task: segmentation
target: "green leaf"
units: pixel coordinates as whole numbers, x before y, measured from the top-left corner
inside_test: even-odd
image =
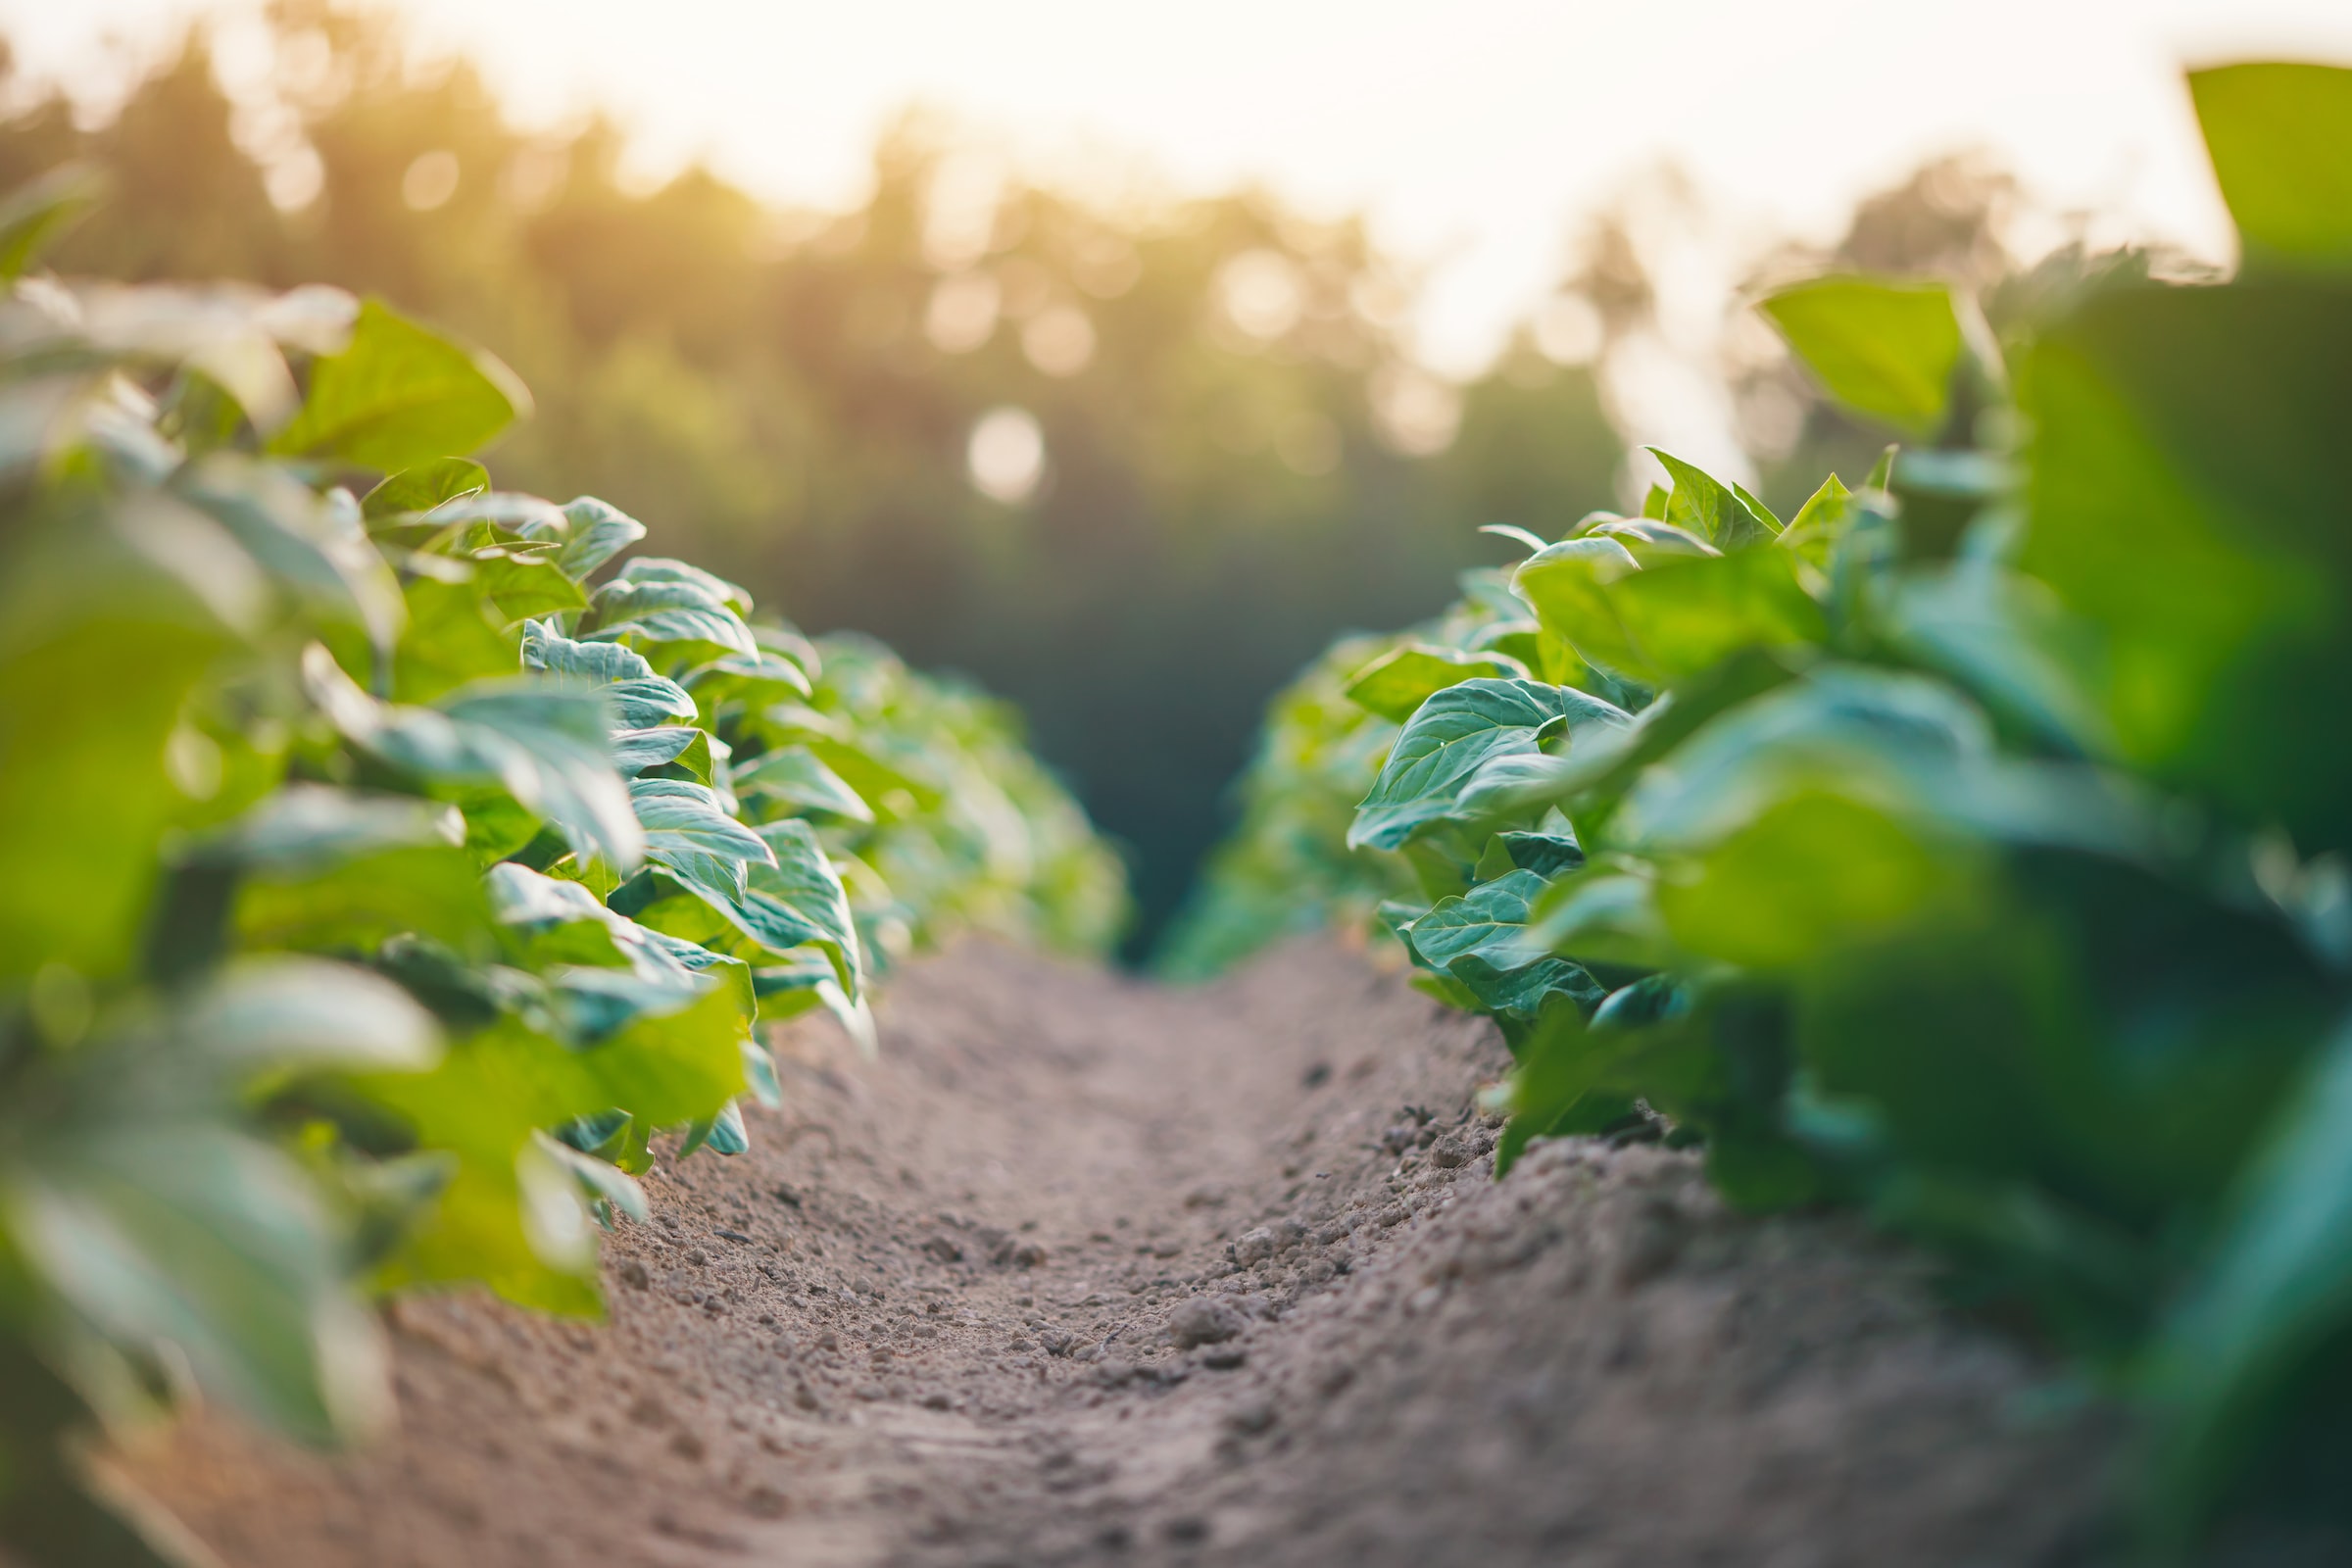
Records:
[[[544,548],[519,549],[494,546],[470,551],[466,558],[472,569],[474,581],[496,607],[502,625],[512,625],[530,617],[575,612],[586,606],[586,593],[557,565],[553,552]]]
[[[731,702],[757,705],[806,699],[812,695],[808,680],[799,665],[784,657],[763,650],[755,656],[732,654],[687,671],[681,682],[707,710]]]
[[[1442,900],[1412,924],[1407,940],[1418,958],[1447,971],[1489,1011],[1534,1017],[1550,996],[1565,994],[1586,1007],[1599,1004],[1604,992],[1581,966],[1529,949],[1524,939],[1531,905],[1548,886],[1537,872],[1515,869],[1457,898]]]
[[[1727,486],[1702,470],[1653,446],[1646,449],[1666,467],[1674,482],[1663,521],[1685,529],[1727,553],[1769,542],[1781,534],[1782,526],[1770,512],[1737,485]]]
[[[647,530],[642,523],[596,498],[579,496],[562,509],[571,528],[558,562],[564,571],[575,580],[583,580],[618,553],[644,538]]]
[[[239,1078],[266,1067],[329,1067],[357,1071],[422,1071],[433,1066],[440,1056],[439,1032],[430,1016],[399,988],[367,970],[315,958],[277,957],[244,959],[231,965],[185,1003],[172,1026],[177,1055],[213,1074]]]
[[[696,596],[709,602],[726,606],[746,615],[753,608],[752,596],[740,586],[704,569],[674,559],[648,557],[631,560],[615,575],[615,579],[643,587],[658,584],[673,585],[692,590]]]
[[[1922,564],[1904,576],[1886,605],[1885,635],[1923,664],[1948,673],[1985,701],[1990,709],[2065,754],[2082,757],[2110,756],[2115,745],[2097,680],[2100,651],[2088,628],[2069,615],[2046,585],[1987,563],[1967,561]]]
[[[361,509],[369,521],[431,511],[446,502],[486,492],[491,487],[487,468],[467,459],[444,457],[408,466],[380,481],[364,496]]]
[[[574,1149],[542,1132],[534,1132],[535,1146],[577,1177],[585,1194],[593,1200],[601,1200],[638,1224],[648,1222],[651,1208],[638,1182],[610,1162]]]
[[[1829,635],[1825,617],[1797,579],[1793,556],[1780,550],[1747,550],[1726,555],[1658,555],[1641,568],[1622,539],[1612,536],[1566,541],[1529,559],[1512,578],[1515,591],[1534,609],[1544,627],[1567,640],[1588,662],[1652,684],[1695,677],[1744,648],[1816,645]]]
[[[2241,63],[2188,73],[2188,83],[2215,173],[2249,257],[2337,268],[2352,264],[2352,70],[2312,63]]]
[[[672,721],[694,723],[700,715],[696,701],[682,686],[656,674],[641,655],[616,643],[577,641],[564,637],[546,622],[526,622],[522,636],[522,657],[525,667],[555,675],[576,677],[598,687],[612,707],[617,726],[632,729],[655,727]]]
[[[452,1047],[433,1074],[368,1080],[368,1097],[411,1123],[421,1146],[455,1153],[459,1169],[431,1216],[380,1274],[377,1284],[392,1289],[477,1279],[516,1303],[570,1313],[596,1312],[593,1241],[574,1173],[537,1144],[541,1130],[617,1106],[645,1125],[672,1126],[711,1116],[745,1089],[741,1044],[749,1023],[739,992],[715,983],[695,997],[674,988],[662,994],[686,1004],[671,1010],[640,1010],[616,1033],[591,1049],[573,1049],[508,1018]]]
[[[1551,879],[1580,868],[1586,863],[1586,854],[1573,833],[1564,829],[1560,832],[1505,831],[1496,835],[1495,842],[1512,866]]]
[[[2146,1506],[2168,1545],[2188,1543],[2261,1454],[2264,1437],[2312,1393],[2309,1379],[2328,1361],[2352,1319],[2352,1030],[2340,1029],[2315,1064],[2307,1086],[2288,1100],[2267,1146],[2236,1184],[2210,1255],[2163,1325],[2142,1377],[2157,1420],[2157,1444]]]
[[[552,993],[558,1002],[566,1039],[576,1046],[598,1047],[639,1021],[678,1012],[711,992],[718,982],[676,966],[641,974],[627,969],[591,965],[559,969],[550,976]]]
[[[368,954],[394,936],[421,934],[464,954],[484,955],[492,947],[493,922],[472,857],[459,847],[435,844],[380,849],[308,870],[289,867],[245,876],[238,885],[230,925],[239,946],[249,951],[277,949],[325,954]]]
[[[742,1045],[745,1072],[751,1091],[763,1106],[779,1109],[783,1103],[781,1084],[768,1050],[753,1038],[747,1037]]]
[[[615,768],[624,775],[634,776],[658,767],[676,763],[692,750],[702,750],[701,776],[709,776],[708,734],[699,729],[683,725],[665,725],[650,728],[616,730],[611,738]]]
[[[1557,954],[1592,963],[1645,966],[1660,965],[1674,956],[1664,922],[1656,909],[1651,881],[1648,877],[1594,868],[1556,883],[1531,909],[1523,942],[1525,952]]]
[[[1838,543],[1858,508],[1850,492],[1833,472],[1800,509],[1779,540],[1780,545],[1816,567],[1827,571]]]
[[[792,811],[818,811],[870,826],[876,820],[871,807],[836,773],[805,746],[785,746],[733,768],[731,783],[744,801],[777,806]]]
[[[95,205],[104,187],[100,173],[88,165],[68,163],[12,191],[0,205],[0,282],[14,283]]]
[[[1643,659],[1620,617],[1608,589],[1612,584],[1641,570],[1641,564],[1621,540],[1607,534],[1560,541],[1520,564],[1511,579],[1513,591],[1534,610],[1545,629],[1568,643],[1586,662],[1606,669],[1630,669]]]
[[[1679,947],[1759,971],[1788,970],[1831,951],[1899,926],[1941,903],[1965,908],[1971,887],[1966,866],[1930,839],[1875,807],[1826,793],[1794,793],[1766,807],[1753,819],[1711,848],[1690,874],[1659,883],[1655,903]]]
[[[1950,289],[1941,282],[1837,274],[1800,283],[1767,296],[1759,307],[1834,398],[1848,408],[1922,438],[1934,434],[1949,407],[1951,378],[1963,352],[1964,336]]]
[[[626,638],[638,649],[675,643],[757,660],[760,649],[723,589],[680,577],[658,576],[639,579],[616,578],[601,586],[591,598],[587,623],[596,639],[609,641]]]
[[[746,1015],[754,1010],[754,994],[749,970],[740,962],[646,928],[606,906],[581,884],[549,877],[510,861],[494,865],[483,880],[500,921],[526,939],[529,957],[535,965],[623,965],[648,981],[675,981],[711,973],[734,990]]]
[[[1547,1002],[1516,1053],[1519,1061],[1508,1083],[1511,1119],[1496,1145],[1496,1174],[1506,1173],[1533,1138],[1552,1134],[1634,1048],[1626,1031],[1592,1028],[1574,999],[1560,994]]]
[[[518,666],[515,643],[467,571],[461,580],[425,575],[413,576],[403,587],[408,621],[395,651],[392,696],[403,703],[427,703],[474,680],[514,674]]]
[[[525,667],[553,674],[576,676],[598,685],[655,678],[651,665],[636,652],[613,643],[577,641],[565,637],[549,622],[533,621],[522,627],[521,655]],[[694,716],[690,704],[687,718]]]
[[[224,451],[207,456],[172,476],[173,492],[224,526],[295,602],[314,612],[362,627],[374,648],[391,647],[403,624],[404,605],[397,582],[345,494],[339,507],[332,498],[322,499],[282,470]]]
[[[779,953],[813,942],[829,944],[846,993],[855,998],[860,982],[859,962],[845,892],[808,825],[795,820],[771,824],[756,833],[726,815],[715,796],[700,787],[671,780],[634,781],[647,830],[649,857],[660,866],[614,891],[612,906],[657,928],[696,942],[715,941],[718,928],[730,927],[760,946]],[[717,928],[691,906],[678,908],[682,892],[723,923]]]
[[[1828,628],[1820,608],[1801,588],[1788,554],[1757,550],[1723,557],[1665,563],[1607,585],[1613,610],[1640,661],[1628,673],[1653,683],[1679,681],[1704,672],[1744,649],[1814,646],[1827,641]]]
[[[91,1124],[53,1123],[40,1138],[37,1156],[14,1170],[6,1205],[12,1240],[77,1318],[118,1345],[172,1345],[206,1392],[246,1413],[313,1443],[331,1443],[378,1429],[388,1416],[388,1359],[372,1317],[343,1291],[336,1236],[318,1196],[299,1168],[274,1150],[209,1121],[108,1119]]]
[[[673,871],[700,872],[710,861],[772,863],[775,856],[761,836],[733,818],[717,796],[707,787],[679,780],[639,778],[629,781],[629,794],[639,820],[645,828],[646,857]]]
[[[562,830],[577,855],[601,855],[617,869],[633,867],[644,853],[644,836],[610,756],[607,705],[599,693],[569,690],[544,680],[485,682],[463,688],[429,709],[379,704],[357,688],[322,648],[314,645],[304,656],[303,674],[312,698],[345,738],[385,763],[431,785],[450,787],[492,784]]]
[[[794,729],[792,742],[804,747],[871,807],[879,818],[888,820],[936,809],[942,803],[941,791],[894,764],[871,744],[840,739],[822,732]]]
[[[2352,291],[2334,279],[2277,274],[2234,287],[2113,287],[2098,292],[2020,356],[2020,405],[2033,434],[2019,567],[2045,582],[2097,636],[2102,703],[2119,759],[2164,786],[2210,798],[2242,821],[2276,821],[2307,852],[2352,849],[2352,752],[2308,714],[2352,710],[2352,562],[2342,550],[2340,434],[2328,412],[2352,400]]]
[[[690,1128],[679,1149],[678,1156],[681,1160],[705,1147],[721,1155],[738,1155],[749,1150],[748,1134],[737,1106],[731,1102],[714,1116],[697,1121]]]
[[[122,973],[137,954],[142,920],[158,879],[163,836],[187,804],[161,764],[189,694],[226,641],[221,632],[185,612],[173,617],[127,584],[111,612],[79,617],[25,646],[29,605],[10,593],[7,618],[18,634],[0,646],[0,860],[23,895],[0,901],[0,975],[26,977],[53,961],[93,977]]]
[[[1516,963],[1531,903],[1548,886],[1543,877],[1529,870],[1513,870],[1500,877],[1479,885],[1463,896],[1443,900],[1414,921],[1407,939],[1418,956],[1441,969],[1464,955],[1476,954],[1493,960],[1505,954]]]
[[[823,947],[833,961],[844,993],[855,1003],[862,1000],[864,985],[863,960],[848,895],[839,875],[809,825],[796,819],[761,826],[760,836],[772,848],[773,864],[754,864],[749,871],[753,897],[786,907],[812,930],[809,939]]]
[[[1541,754],[1540,733],[1588,734],[1630,722],[1630,714],[1578,691],[1522,680],[1474,679],[1436,693],[1403,727],[1348,832],[1348,848],[1397,849],[1418,832],[1451,814],[1465,794],[1478,786],[1482,770],[1498,761]]]
[[[366,795],[318,784],[292,783],[270,795],[230,824],[196,841],[181,857],[183,862],[233,867],[264,874],[297,874],[329,868],[350,858],[386,849],[461,842],[462,827],[449,809],[412,797]]]
[[[347,347],[313,364],[308,397],[295,416],[270,442],[270,450],[277,455],[321,459],[391,472],[484,445],[529,408],[528,394],[511,370],[487,355],[465,348],[397,314],[372,297],[364,303]]]
[[[1401,725],[1434,693],[1472,678],[1526,678],[1528,670],[1516,661],[1494,655],[1470,654],[1422,644],[1408,644],[1381,655],[1349,677],[1343,691],[1349,700],[1382,717]]]
[[[1696,849],[1718,842],[1784,799],[1819,793],[1837,794],[1893,811],[1928,815],[1965,796],[1969,785],[1982,781],[1994,745],[1983,712],[1947,686],[1926,676],[1828,665],[1713,717],[1686,740],[1668,767],[1652,767],[1626,799],[1618,838],[1653,851]]]

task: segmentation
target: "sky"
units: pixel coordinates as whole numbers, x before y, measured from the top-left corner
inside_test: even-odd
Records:
[[[602,104],[633,127],[649,173],[699,158],[764,196],[831,207],[858,199],[875,132],[910,104],[945,110],[1054,179],[1100,189],[1136,176],[1175,192],[1258,182],[1319,216],[1363,211],[1383,244],[1425,275],[1419,346],[1440,368],[1473,369],[1559,274],[1573,219],[1666,158],[1680,164],[1735,231],[1831,239],[1853,199],[1942,150],[1988,147],[2051,207],[2096,209],[2113,236],[2161,237],[2226,260],[2229,229],[2198,146],[2180,72],[2182,63],[2282,55],[2352,64],[2352,0],[400,0],[429,46],[470,54],[526,121],[556,122]],[[160,49],[191,0],[0,0],[0,22],[23,69],[103,96],[129,51]]]

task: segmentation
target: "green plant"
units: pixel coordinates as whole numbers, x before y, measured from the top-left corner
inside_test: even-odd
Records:
[[[642,1214],[655,1135],[676,1129],[675,1158],[747,1147],[739,1098],[778,1096],[755,1024],[822,1005],[870,1044],[871,957],[968,925],[1100,953],[1124,912],[1119,864],[1033,759],[1005,711],[857,642],[817,647],[783,623],[756,621],[744,590],[679,561],[626,555],[647,530],[608,505],[499,493],[469,458],[528,405],[503,367],[394,313],[336,290],[69,286],[24,270],[89,194],[69,172],[0,209],[0,1544],[39,1563],[146,1562],[178,1554],[171,1524],[126,1495],[92,1457],[98,1430],[165,1404],[186,1384],[310,1442],[363,1434],[386,1409],[381,1348],[365,1293],[478,1282],[536,1308],[596,1313],[594,1223]]]
[[[1437,690],[1392,732],[1365,668],[1353,725],[1324,718],[1349,653],[1277,709],[1277,735],[1309,703],[1329,742],[1261,757],[1243,840],[1222,859],[1211,905],[1306,863],[1272,831],[1273,802],[1364,780],[1340,865],[1293,897],[1415,882],[1381,912],[1437,994],[1495,1017],[1514,1055],[1501,1167],[1537,1136],[1606,1131],[1700,1145],[1719,1189],[1750,1208],[1848,1200],[1940,1249],[1965,1294],[2025,1308],[2144,1416],[2143,1514],[2153,1546],[2178,1548],[2235,1502],[2332,1506],[2352,1359],[2352,750],[2335,719],[2352,702],[2352,556],[2335,431],[2352,400],[2352,272],[2340,193],[2352,184],[2352,71],[2242,65],[2190,77],[2246,259],[2231,281],[2171,285],[2117,267],[1996,344],[1944,284],[1851,276],[1797,285],[1761,305],[1834,397],[1907,431],[1946,431],[1954,407],[1989,407],[1954,447],[1887,462],[1852,490],[1833,476],[1791,519],[1674,458],[1639,517],[1594,514],[1529,556],[1510,578],[1517,618],[1483,619],[1476,646],[1514,652],[1522,671],[1419,663]]]

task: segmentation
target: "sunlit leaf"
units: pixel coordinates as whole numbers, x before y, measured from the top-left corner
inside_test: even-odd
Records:
[[[1948,286],[1940,282],[1837,275],[1798,283],[1766,296],[1759,307],[1834,398],[1853,410],[1921,437],[1934,433],[1949,405],[1951,379],[1964,351],[1964,336]]]
[[[437,458],[469,453],[481,447],[530,407],[528,395],[512,371],[485,354],[465,348],[402,317],[376,299],[365,301],[347,346],[313,365],[308,398],[295,417],[272,438],[270,450],[280,455],[321,458],[392,473]]]
[[[2209,155],[2230,214],[2251,257],[2331,267],[2352,265],[2352,70],[2315,64],[2278,62],[2229,65],[2188,73],[2188,83]]]
[[[1527,678],[1528,670],[1516,661],[1494,655],[1476,655],[1418,645],[1410,645],[1385,653],[1350,676],[1345,689],[1349,700],[1392,722],[1404,723],[1427,698],[1450,685],[1473,678]]]
[[[1348,833],[1348,844],[1394,850],[1419,829],[1447,815],[1484,767],[1498,760],[1540,753],[1540,732],[1568,734],[1603,730],[1631,721],[1622,711],[1577,691],[1521,680],[1475,679],[1448,688],[1432,697],[1403,728]]]

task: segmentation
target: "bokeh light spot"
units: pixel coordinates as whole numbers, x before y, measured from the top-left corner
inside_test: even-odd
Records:
[[[1084,312],[1071,305],[1059,304],[1043,311],[1028,321],[1022,332],[1023,352],[1035,368],[1049,376],[1065,377],[1080,373],[1093,359],[1097,344],[1095,329]]]
[[[967,447],[967,467],[971,483],[985,496],[1007,505],[1021,505],[1035,495],[1044,473],[1046,452],[1042,429],[1034,416],[1024,409],[1006,406],[992,410],[974,425]]]
[[[964,272],[943,278],[934,286],[925,315],[924,331],[930,342],[944,354],[964,354],[982,347],[993,334],[1000,315],[1001,291],[996,278],[985,272]]]
[[[1554,363],[1567,366],[1586,365],[1597,358],[1603,346],[1604,331],[1601,317],[1591,301],[1581,294],[1558,293],[1545,300],[1534,317],[1534,335],[1539,352]]]
[[[1261,341],[1270,341],[1289,332],[1298,322],[1304,308],[1304,289],[1296,265],[1273,250],[1253,249],[1231,258],[1218,272],[1217,285],[1219,305],[1232,324],[1250,337]]]
[[[1432,456],[1450,445],[1461,421],[1462,405],[1460,391],[1427,371],[1407,366],[1390,366],[1375,374],[1371,388],[1374,418],[1381,435],[1400,454],[1416,457]]]
[[[434,211],[447,204],[456,193],[461,178],[461,168],[456,154],[448,149],[436,149],[419,155],[408,167],[401,183],[402,200],[411,210],[420,213]]]

